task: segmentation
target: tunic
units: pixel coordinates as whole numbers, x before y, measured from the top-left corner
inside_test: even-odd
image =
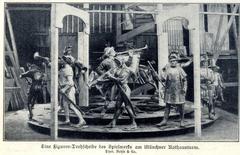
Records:
[[[40,93],[42,92],[43,84],[43,79],[44,75],[43,74],[40,70],[36,69],[32,69],[22,74],[22,77],[27,77],[31,79],[32,81],[32,83],[28,93],[29,93],[29,96],[33,96],[37,97],[39,94]]]
[[[208,68],[202,68],[200,69],[201,85],[201,99],[207,102],[207,103],[211,102],[209,100],[210,94],[212,98],[214,95],[214,84],[213,86],[214,80],[214,74],[212,70]]]
[[[96,71],[99,75],[101,75],[111,69],[116,67],[116,64],[114,60],[115,59],[107,58],[103,60],[97,68]]]
[[[129,69],[126,67],[122,67],[124,68],[117,68],[114,73],[114,76],[125,92],[128,97],[130,98],[131,90],[128,85],[128,81],[131,73]],[[111,98],[112,96],[113,100],[122,100],[122,97],[120,91],[117,89],[117,85],[113,85],[115,86],[112,89],[112,93]]]
[[[185,103],[185,97],[187,85],[186,77],[186,73],[184,71],[180,66],[172,67],[169,65],[168,64],[165,68],[165,70],[162,76],[162,80],[165,81],[165,86],[166,86],[164,95],[164,99],[165,103],[172,104],[181,104]]]
[[[74,85],[73,76],[74,75],[72,67],[68,64],[64,64],[66,65],[59,71],[59,82],[61,90],[75,103],[76,103],[75,94],[75,89]]]

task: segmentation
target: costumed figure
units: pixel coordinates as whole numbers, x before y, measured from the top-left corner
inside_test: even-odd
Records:
[[[184,109],[185,97],[187,89],[187,81],[186,74],[179,64],[178,63],[178,58],[177,53],[173,52],[169,55],[169,58],[170,64],[166,65],[163,69],[162,74],[161,72],[160,77],[165,87],[164,97],[164,101],[166,104],[164,116],[164,119],[156,126],[162,126],[167,125],[168,117],[169,119],[170,110],[171,106],[177,106],[179,110],[180,116],[180,126],[184,126]]]
[[[85,66],[84,66],[82,61],[80,60],[76,60],[72,55],[72,46],[66,46],[64,50],[64,51],[63,55],[67,57],[71,57],[69,58],[72,59],[73,63],[71,65],[72,68],[74,73],[73,79],[74,81],[74,85],[76,89],[76,97],[80,98],[79,97],[84,83],[86,86],[86,73],[88,68]],[[76,102],[78,104],[82,104],[77,102]]]
[[[209,117],[209,119],[214,119],[215,112],[214,99],[214,91],[215,91],[213,83],[214,83],[214,75],[213,71],[209,68],[208,63],[208,58],[206,56],[201,58],[200,79],[201,77],[201,100],[203,105],[207,105],[208,109]]]
[[[219,66],[215,65],[211,66],[211,67],[213,71],[214,76],[214,80],[213,84],[215,88],[215,99],[216,101],[219,97],[221,101],[221,102],[225,102],[225,100],[223,96],[223,89],[225,89],[225,87],[223,83],[223,79],[221,74],[219,72]]]
[[[98,73],[98,78],[93,82],[89,85],[95,85],[96,87],[104,98],[105,104],[103,107],[96,108],[91,110],[90,112],[93,111],[101,110],[101,116],[105,116],[104,115],[108,108],[113,101],[112,93],[110,92],[114,91],[113,84],[114,83],[110,81],[100,82],[99,84],[99,80],[104,79],[104,77],[108,71],[109,72],[112,73],[115,68],[117,67],[115,59],[116,59],[116,53],[113,47],[106,47],[104,50],[104,54],[102,57],[103,60],[99,65],[96,70],[97,75]],[[132,60],[132,53],[128,51],[128,55],[129,57],[126,63],[129,64],[131,64]]]
[[[70,125],[70,118],[69,113],[71,108],[71,111],[72,109],[79,119],[79,120],[78,124],[75,124],[71,126],[73,126],[79,128],[86,127],[86,123],[83,117],[80,109],[76,104],[76,100],[75,95],[76,91],[74,85],[74,80],[73,82],[74,75],[72,67],[74,61],[73,57],[68,55],[64,55],[60,61],[59,64],[60,68],[59,73],[59,87],[60,101],[61,101],[63,106],[66,119],[64,123],[59,125]]]
[[[29,114],[29,118],[31,121],[33,117],[33,113],[32,110],[40,94],[43,94],[43,88],[45,83],[44,80],[44,75],[41,71],[39,67],[33,64],[29,64],[28,67],[29,70],[28,71],[21,74],[20,77],[21,78],[30,78],[31,80],[31,82],[28,81],[30,84],[31,85],[28,93],[28,106]]]
[[[110,73],[109,72],[107,81],[108,80],[112,81],[114,84],[113,98],[116,102],[115,108],[115,112],[113,118],[113,119],[109,125],[107,127],[115,128],[118,117],[121,115],[123,108],[124,107],[125,107],[129,116],[131,120],[131,124],[129,129],[131,129],[132,130],[137,128],[137,125],[135,121],[135,112],[132,104],[130,98],[131,90],[128,85],[128,80],[131,75],[131,72],[122,60],[118,59],[115,59],[116,65],[117,63],[117,67],[118,68],[114,69],[113,73]]]
[[[104,76],[106,73],[111,71],[116,68],[115,58],[116,54],[116,53],[113,47],[107,47],[104,49],[104,53],[102,57],[101,56],[102,61],[96,69],[97,77],[96,83],[95,85],[96,87],[99,91],[103,97],[105,102],[105,104],[103,107],[99,107],[91,110],[88,112],[96,111],[100,110],[101,112],[101,116],[104,116],[105,112],[106,112],[108,107],[112,101],[111,92],[113,84],[114,83],[110,82],[98,83],[98,78],[102,76],[103,76],[102,78],[104,78]]]

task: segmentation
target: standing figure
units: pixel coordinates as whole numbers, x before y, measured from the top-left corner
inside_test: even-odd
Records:
[[[117,118],[121,115],[123,108],[124,107],[125,107],[129,116],[131,120],[131,124],[129,129],[136,129],[137,127],[137,125],[135,121],[135,115],[133,106],[130,100],[131,89],[129,88],[128,84],[128,80],[131,75],[131,72],[122,60],[118,59],[115,59],[116,63],[118,67],[114,70],[113,74],[110,73],[108,79],[114,83],[114,87],[115,87],[112,92],[114,97],[114,100],[116,101],[115,110],[115,111],[112,122],[107,126],[113,128],[116,126]]]
[[[116,59],[116,53],[113,47],[106,47],[104,50],[104,55],[101,57],[104,59],[97,68],[96,71],[100,77],[101,76],[105,74],[105,73],[109,71],[112,72],[117,66],[115,59]],[[105,116],[104,115],[107,110],[110,103],[112,103],[113,99],[112,92],[115,87],[113,87],[113,83],[110,81],[108,81],[102,82],[100,80],[101,84],[98,83],[96,86],[100,92],[102,96],[103,96],[105,101],[105,106],[103,107],[99,107],[102,109],[101,112],[101,116]],[[133,64],[132,63],[133,52],[128,52],[128,56],[129,56],[127,61],[125,62],[129,65]],[[93,109],[96,110],[98,109]]]
[[[214,80],[214,75],[213,71],[209,68],[208,63],[208,59],[207,57],[203,57],[201,61],[200,75],[201,81],[201,100],[203,104],[208,106],[208,109],[209,119],[214,119],[215,112],[214,99],[214,84],[213,86]]]
[[[32,110],[40,94],[43,94],[44,82],[44,74],[41,72],[39,67],[33,64],[29,65],[28,66],[29,70],[28,71],[21,74],[20,77],[21,78],[30,78],[31,80],[31,85],[28,94],[28,104],[29,116],[29,120],[32,120],[33,116],[33,114]]]
[[[86,123],[79,108],[77,108],[76,104],[75,93],[76,91],[74,85],[73,77],[74,75],[72,67],[74,60],[71,56],[64,55],[60,61],[59,66],[60,64],[59,77],[59,94],[61,94],[61,100],[64,110],[66,119],[64,123],[63,122],[64,126],[66,124],[70,125],[70,118],[69,113],[71,108],[72,109],[79,119],[79,123],[72,126],[80,128],[85,126],[86,124]]]
[[[96,72],[100,75],[101,75],[111,69],[116,67],[116,64],[114,60],[116,55],[116,53],[113,47],[107,47],[104,49],[104,53],[102,57],[103,59],[103,60],[99,65],[96,70]]]
[[[220,98],[221,102],[225,102],[225,100],[223,96],[223,89],[225,89],[225,87],[223,83],[223,79],[221,74],[219,72],[219,67],[217,65],[213,65],[215,66],[212,66],[212,68],[214,75],[214,80],[213,84],[215,88],[215,93],[216,99]]]
[[[164,81],[165,88],[164,97],[164,101],[166,104],[165,110],[164,117],[163,121],[156,125],[158,126],[162,126],[167,125],[168,117],[169,119],[170,109],[172,105],[173,105],[178,107],[180,115],[180,126],[184,126],[184,109],[185,97],[187,89],[187,80],[186,76],[187,76],[183,69],[182,69],[178,63],[178,57],[176,53],[174,52],[172,52],[169,56],[169,58],[170,64],[166,65],[163,69],[163,71],[161,74],[161,79],[163,83]]]
[[[113,47],[106,47],[104,50],[104,55],[101,57],[104,59],[99,65],[96,70],[97,74],[100,76],[107,72],[112,70],[116,68],[116,66],[115,57],[116,53]],[[111,82],[103,82],[105,83],[97,84],[96,87],[100,92],[101,94],[104,98],[105,103],[104,107],[101,107],[101,116],[104,116],[105,112],[106,112],[109,105],[112,101],[111,92],[113,85],[113,83]]]
[[[72,58],[73,63],[71,65],[72,68],[74,73],[74,79],[73,77],[74,82],[74,84],[76,91],[76,96],[77,100],[76,104],[79,105],[83,105],[83,103],[80,103],[80,99],[78,99],[84,96],[81,96],[82,90],[84,90],[84,83],[86,86],[86,77],[87,67],[82,64],[84,63],[80,60],[76,60],[72,55],[72,46],[66,46],[64,50],[64,56],[70,57],[71,60]]]

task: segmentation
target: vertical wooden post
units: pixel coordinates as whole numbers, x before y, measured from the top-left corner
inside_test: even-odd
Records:
[[[160,12],[162,8],[162,5],[160,4],[158,4],[157,9],[158,7],[159,14],[157,14],[156,18],[157,34],[157,38],[158,56],[158,73],[160,73],[160,72],[164,66],[168,63],[168,33],[163,33],[163,21],[161,20],[161,16]],[[163,87],[161,83],[159,83],[159,105],[164,106],[165,106],[165,104],[163,100],[160,96],[160,94],[162,87]]]
[[[115,36],[116,34],[116,39],[115,43],[117,44],[118,42],[118,38],[121,34],[122,29],[121,22],[121,14],[115,14],[116,18],[115,24],[116,22],[115,29],[116,33]],[[116,5],[116,10],[120,10],[120,8],[121,10],[120,5]]]
[[[56,4],[52,3],[51,12],[51,63],[52,61],[51,68],[51,138],[55,140],[57,139],[58,135],[58,114],[57,110],[58,106],[58,29],[56,26]]]
[[[85,32],[79,32],[78,35],[78,52],[77,56],[78,60],[82,61],[85,66],[89,66],[89,51],[88,47],[89,37],[87,33]],[[87,80],[88,82],[88,73],[89,72],[85,73],[85,77],[80,77],[84,79],[82,79],[80,84],[81,86],[81,88],[79,96],[79,106],[88,106],[89,104],[89,90],[87,85],[86,84]]]
[[[193,29],[195,30],[191,29],[189,34],[190,36],[190,41],[189,46],[190,44],[190,50],[193,51],[193,55],[194,71],[194,110],[195,128],[195,136],[197,137],[201,137],[201,102],[200,85],[200,54],[199,29],[197,28]],[[197,18],[196,20],[198,20]]]
[[[240,7],[239,5],[239,9],[238,24],[238,38],[237,45],[238,51],[237,49],[238,54],[237,52],[238,60],[238,115],[240,112],[240,103],[239,105],[240,101],[240,25],[239,27],[240,21]],[[239,127],[240,130],[240,123],[238,123]]]
[[[168,57],[169,53],[168,44],[168,33],[163,33],[159,35],[157,35],[158,37],[158,73],[160,73],[163,68],[167,63],[168,65]],[[162,93],[163,85],[159,82],[159,104],[160,106],[164,106],[166,105],[163,100],[160,96],[161,95],[160,93]]]

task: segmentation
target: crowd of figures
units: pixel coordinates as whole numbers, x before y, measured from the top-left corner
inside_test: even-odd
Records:
[[[129,130],[133,130],[137,128],[137,124],[135,120],[137,114],[140,110],[131,102],[131,90],[129,86],[129,81],[141,83],[150,83],[155,90],[154,95],[162,98],[166,105],[165,107],[164,118],[157,126],[163,126],[167,125],[168,120],[171,107],[177,107],[180,114],[180,126],[184,126],[184,107],[187,88],[187,78],[192,75],[187,75],[183,69],[185,67],[192,63],[192,59],[188,58],[188,62],[180,63],[181,57],[178,50],[172,50],[168,56],[169,62],[158,74],[154,69],[153,62],[148,61],[148,65],[139,64],[140,60],[141,52],[147,48],[147,46],[137,49],[126,47],[126,51],[122,52],[116,52],[114,48],[107,44],[103,54],[100,59],[101,61],[96,69],[89,74],[89,81],[84,80],[90,89],[94,87],[99,91],[105,102],[104,106],[96,108],[104,115],[110,106],[114,106],[115,108],[112,121],[106,127],[112,128],[116,127],[117,121],[120,115],[125,111],[128,115],[130,117],[131,123],[128,128]],[[72,55],[72,46],[66,46],[62,55],[59,59],[59,111],[64,111],[65,117],[66,117],[65,122],[58,124],[61,125],[70,125],[79,128],[87,127],[87,125],[80,107],[76,103],[76,93],[79,93],[81,86],[81,82],[79,82],[84,77],[89,68],[80,61],[75,59]],[[215,65],[209,65],[209,58],[205,54],[201,59],[201,96],[202,104],[207,105],[208,109],[209,119],[214,119],[215,113],[215,101],[219,98],[224,102],[222,90],[224,89],[223,81],[219,72],[219,67]],[[46,72],[47,68],[50,68],[51,64],[48,58],[39,56],[36,52],[34,55],[34,59],[41,60],[44,67],[40,67],[33,64],[28,65],[28,71],[21,74],[21,78],[25,77],[30,84],[28,96],[28,101],[29,119],[32,120],[33,116],[32,110],[34,105],[37,101],[37,96],[47,87]],[[70,109],[76,114],[79,119],[79,124],[74,124],[70,123]],[[159,83],[162,85],[163,89],[159,89]]]

